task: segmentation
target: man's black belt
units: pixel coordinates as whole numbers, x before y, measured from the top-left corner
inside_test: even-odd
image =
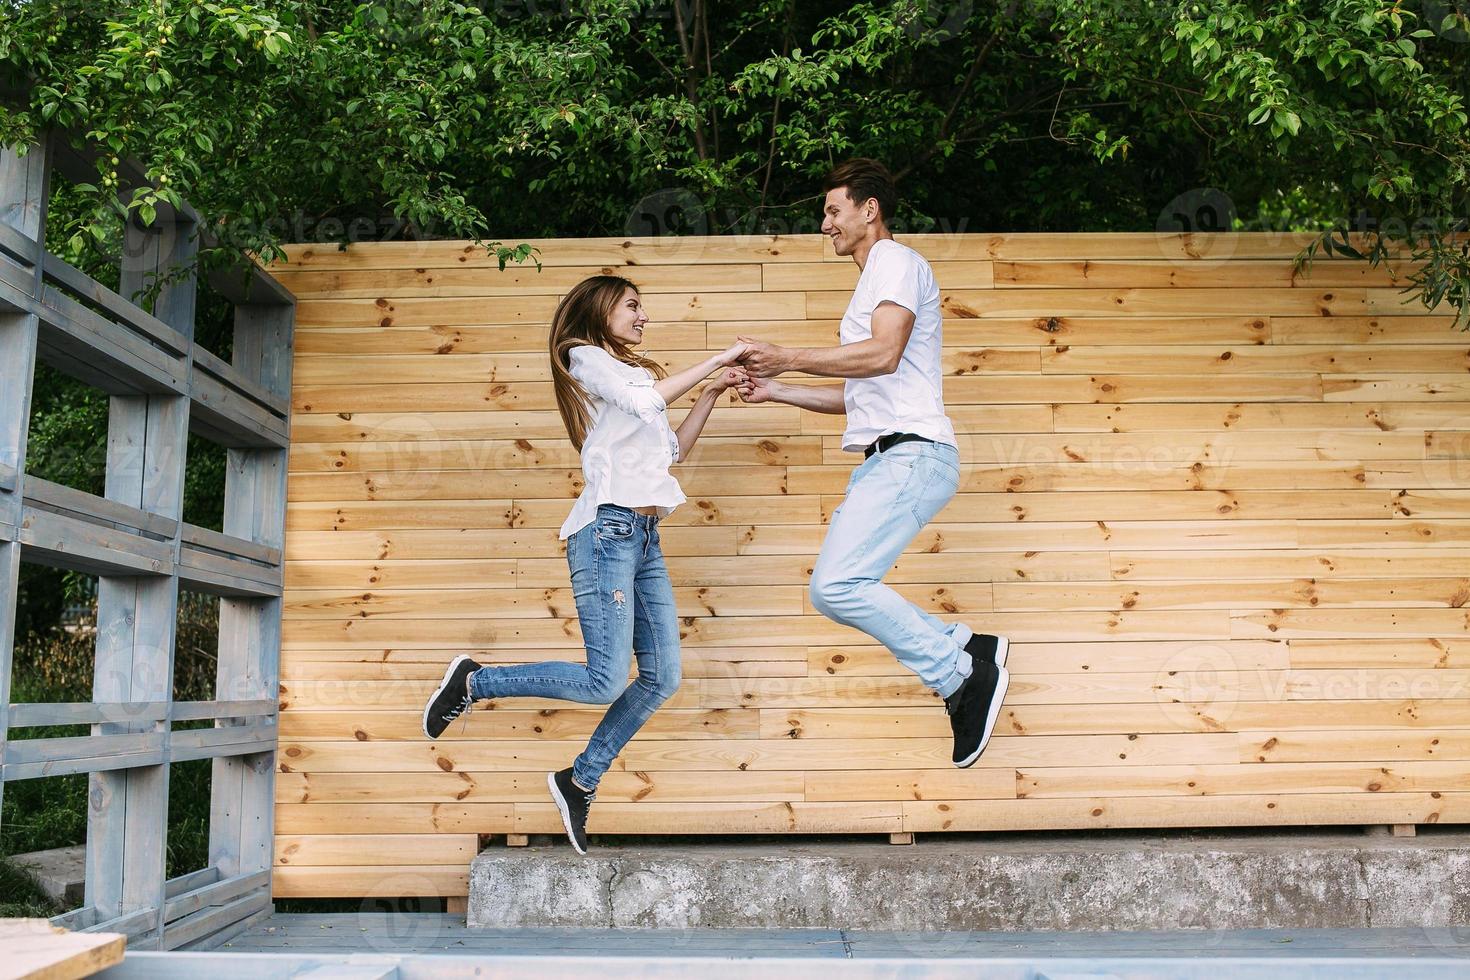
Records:
[[[865,458],[869,458],[876,452],[882,452],[899,444],[912,441],[933,442],[933,440],[911,433],[894,433],[880,437],[864,449]]]

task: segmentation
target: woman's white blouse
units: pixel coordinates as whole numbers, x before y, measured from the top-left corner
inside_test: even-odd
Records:
[[[679,441],[668,423],[666,402],[654,388],[655,379],[647,369],[619,361],[600,347],[582,344],[569,351],[569,372],[591,396],[589,407],[591,422],[580,456],[585,486],[561,529],[560,538],[564,540],[592,522],[600,505],[608,503],[629,507],[654,506],[662,519],[687,499],[668,467],[679,458]]]

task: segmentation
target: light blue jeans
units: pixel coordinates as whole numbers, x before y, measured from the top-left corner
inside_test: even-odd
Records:
[[[593,522],[567,538],[567,556],[586,654],[586,663],[546,662],[515,666],[482,668],[473,674],[469,686],[474,698],[540,697],[611,706],[572,767],[574,780],[592,791],[628,741],[678,688],[681,674],[679,627],[673,593],[660,545],[656,518],[617,505],[601,505]],[[631,685],[627,681],[632,655],[637,657],[638,673]]]
[[[852,474],[843,503],[835,510],[809,585],[814,608],[830,619],[860,630],[886,646],[900,661],[943,698],[955,692],[972,671],[972,660],[964,645],[974,633],[966,624],[948,624],[914,605],[880,581],[907,547],[958,491],[959,455],[956,447],[932,442],[906,442],[868,457]]]

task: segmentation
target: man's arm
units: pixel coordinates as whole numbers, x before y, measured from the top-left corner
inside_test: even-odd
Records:
[[[845,385],[809,385],[791,384],[769,379],[747,376],[745,380],[734,384],[742,400],[748,403],[779,402],[816,412],[827,414],[846,414],[844,394]]]
[[[872,313],[870,339],[828,348],[785,348],[744,337],[738,339],[749,344],[740,364],[754,376],[771,377],[787,371],[800,371],[817,376],[851,378],[869,378],[893,373],[897,369],[913,329],[915,317],[913,312],[892,302],[883,302]]]

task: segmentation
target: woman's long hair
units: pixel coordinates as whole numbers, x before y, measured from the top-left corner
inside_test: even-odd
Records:
[[[549,345],[554,391],[560,414],[574,447],[581,452],[591,421],[588,392],[570,374],[570,350],[574,347],[589,344],[600,347],[622,362],[651,370],[656,378],[665,379],[666,372],[661,365],[635,352],[626,344],[611,335],[608,329],[609,320],[628,289],[638,292],[637,286],[626,278],[610,275],[597,275],[581,281],[566,294],[555,311],[550,328]]]

